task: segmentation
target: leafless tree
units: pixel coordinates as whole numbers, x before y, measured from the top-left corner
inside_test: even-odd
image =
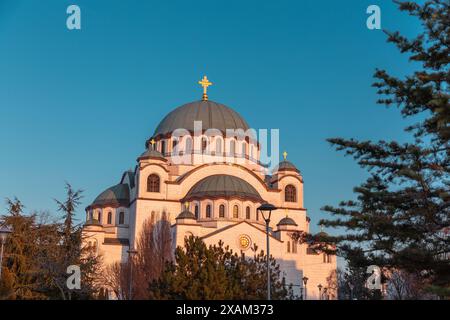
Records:
[[[136,246],[137,253],[132,260],[125,263],[117,262],[107,267],[104,279],[105,283],[114,293],[118,299],[150,299],[148,287],[150,282],[160,277],[165,268],[166,262],[172,261],[173,257],[172,238],[169,220],[166,213],[159,216],[153,212],[150,217],[144,222]],[[130,278],[132,279],[132,295],[130,298],[129,284]]]

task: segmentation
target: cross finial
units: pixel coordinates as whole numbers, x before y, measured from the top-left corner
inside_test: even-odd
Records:
[[[207,88],[213,84],[208,80],[207,76],[204,76],[202,80],[198,82],[203,88],[203,95],[202,99],[203,101],[207,101],[208,100],[207,89]]]
[[[320,224],[321,232],[325,231],[324,230],[324,228],[323,224]]]
[[[288,216],[288,209],[287,208],[285,209],[286,219]]]
[[[187,201],[186,200],[184,204],[185,206],[185,210],[189,210],[189,202]]]
[[[152,138],[150,142],[150,143],[152,146],[152,150],[154,150],[154,146],[156,143],[156,141]]]
[[[288,153],[285,151],[283,153],[283,157],[285,161],[286,161]]]

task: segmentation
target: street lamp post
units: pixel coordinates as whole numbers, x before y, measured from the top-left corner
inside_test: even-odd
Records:
[[[354,285],[351,283],[349,283],[350,295],[350,300],[353,300],[353,293]]]
[[[322,296],[321,292],[323,287],[320,283],[318,286],[319,292],[319,300],[322,300]]]
[[[276,210],[276,208],[273,204],[266,203],[262,205],[257,209],[261,212],[266,224],[266,233],[267,255],[267,299],[271,301],[271,290],[270,271],[270,264],[269,233],[269,226],[271,214],[273,210]]]
[[[1,244],[0,255],[0,278],[1,280],[2,272],[2,264],[4,248],[4,244],[6,243],[6,240],[10,233],[12,233],[12,230],[5,225],[1,226],[0,227],[0,240]]]
[[[138,252],[135,250],[131,249],[127,251],[129,255],[129,259],[128,260],[130,268],[129,269],[130,274],[129,277],[129,300],[132,300],[132,293],[133,275],[133,256]]]
[[[307,300],[307,286],[306,288],[307,284],[308,278],[304,276],[302,279],[303,280],[304,288],[304,300]]]

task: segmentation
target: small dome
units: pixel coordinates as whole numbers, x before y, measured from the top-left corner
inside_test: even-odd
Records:
[[[283,160],[285,161],[282,161],[277,165],[273,171],[273,172],[282,171],[293,171],[299,173],[301,173],[300,172],[293,163],[289,162],[291,161]]]
[[[94,219],[90,219],[85,222],[85,226],[102,226],[100,222],[98,220]]]
[[[236,198],[246,200],[252,200],[258,202],[264,202],[256,189],[243,179],[234,176],[226,175],[212,175],[201,180],[195,184],[187,194],[183,201],[188,201],[209,198],[223,198],[227,199]]]
[[[150,158],[156,159],[160,159],[166,161],[168,160],[164,158],[163,154],[156,150],[151,149],[148,149],[148,150],[141,154],[138,159],[152,159]]]
[[[106,206],[119,207],[119,206],[128,207],[130,202],[130,195],[129,188],[128,184],[118,184],[103,191],[93,202],[89,207],[102,207]]]
[[[284,225],[288,225],[297,226],[297,225],[293,219],[288,217],[284,217],[286,218],[281,219],[277,225],[278,226]]]
[[[202,121],[202,130],[213,129],[217,129],[225,133],[227,129],[243,129],[245,132],[249,127],[246,121],[234,110],[222,104],[209,100],[205,101],[205,100],[193,102],[180,106],[169,113],[159,124],[154,132],[154,136],[170,134],[177,129],[185,129],[191,132],[194,132],[194,121]]]
[[[195,215],[191,212],[189,210],[185,209],[184,211],[179,214],[176,218],[176,220],[181,219],[189,219],[196,220],[196,219]]]
[[[320,232],[314,235],[314,237],[319,238],[326,238],[330,236],[325,232],[323,231]]]

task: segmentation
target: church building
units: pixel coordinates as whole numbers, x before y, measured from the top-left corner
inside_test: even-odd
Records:
[[[134,170],[127,171],[117,178],[119,183],[106,189],[86,208],[86,222],[83,228],[83,234],[102,256],[105,264],[127,261],[130,249],[134,250],[144,222],[153,214],[159,216],[166,215],[171,224],[174,250],[177,246],[183,246],[185,237],[192,235],[200,237],[208,246],[222,241],[235,252],[244,252],[248,256],[254,256],[250,249],[255,245],[265,252],[266,244],[266,227],[262,213],[256,209],[267,202],[277,208],[272,212],[270,222],[270,254],[276,258],[287,284],[293,284],[294,294],[311,299],[325,298],[319,288],[327,288],[329,275],[336,269],[336,257],[311,250],[308,245],[295,243],[289,235],[294,231],[310,231],[310,220],[303,202],[303,177],[297,166],[287,160],[287,155],[271,170],[261,162],[261,144],[249,135],[241,139],[226,133],[231,131],[247,132],[251,129],[246,120],[230,107],[208,99],[207,89],[212,83],[205,77],[199,82],[203,87],[203,99],[185,104],[168,113],[155,129],[153,135],[146,140],[146,150],[139,156]],[[197,135],[195,124],[201,122],[201,130]],[[307,278],[306,291],[304,284]]]

